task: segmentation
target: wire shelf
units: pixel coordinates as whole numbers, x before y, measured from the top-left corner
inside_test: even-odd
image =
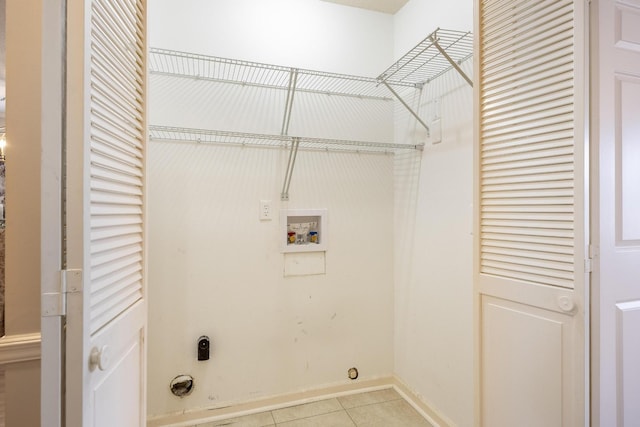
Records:
[[[151,48],[149,54],[149,73],[190,78],[283,90],[289,90],[292,80],[295,79],[296,91],[333,95],[377,99],[391,101],[392,99],[386,89],[380,85],[377,79],[367,77],[333,73],[267,64],[156,48]]]
[[[150,126],[150,140],[278,147],[292,147],[295,141],[296,149],[313,150],[390,153],[400,150],[423,150],[424,144],[413,145],[336,139],[287,136],[294,92],[303,92],[389,101],[394,99],[391,94],[403,104],[429,132],[429,128],[391,86],[418,88],[454,67],[470,84],[473,84],[458,65],[473,55],[473,38],[471,32],[448,30],[438,28],[379,76],[375,78],[310,70],[157,48],[151,48],[149,54],[149,72],[155,74],[287,91],[287,100],[285,108],[281,135],[161,126]]]
[[[473,37],[471,32],[442,29],[438,28],[386,70],[378,77],[378,81],[383,81],[391,85],[414,87],[420,87],[436,78],[454,67],[446,56],[459,65],[473,55]]]
[[[391,154],[399,151],[414,150],[423,150],[425,144],[401,144],[346,140],[288,136],[280,135],[272,135],[214,130],[161,126],[151,125],[149,129],[150,140],[159,141],[165,141],[199,143],[217,144],[239,146],[248,146],[282,148],[289,148],[294,141],[299,141],[299,149],[313,151],[332,151]]]

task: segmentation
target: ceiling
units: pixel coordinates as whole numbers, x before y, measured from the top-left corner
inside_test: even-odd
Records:
[[[371,10],[390,14],[394,14],[400,10],[409,0],[322,0],[328,2]]]

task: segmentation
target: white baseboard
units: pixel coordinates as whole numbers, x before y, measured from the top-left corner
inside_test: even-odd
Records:
[[[393,386],[398,393],[417,411],[435,427],[456,427],[455,423],[427,402],[419,395],[409,387],[400,379],[394,376],[393,379],[394,381]]]
[[[33,334],[10,335],[0,338],[0,365],[27,361],[38,360],[41,358],[41,333],[31,333]]]

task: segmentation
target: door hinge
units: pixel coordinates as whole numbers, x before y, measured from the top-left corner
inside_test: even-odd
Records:
[[[61,270],[57,286],[57,291],[42,294],[41,307],[41,312],[43,317],[66,316],[66,295],[70,293],[77,293],[82,291],[83,282],[82,281],[82,270],[80,269]]]
[[[587,273],[592,273],[593,265],[593,259],[598,257],[599,255],[599,248],[596,246],[591,244],[589,245],[588,246],[588,252],[587,257],[585,260],[585,265],[584,272]]]

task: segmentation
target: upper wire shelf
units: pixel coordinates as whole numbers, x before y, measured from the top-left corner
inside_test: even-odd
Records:
[[[438,28],[392,65],[378,77],[378,81],[392,85],[412,87],[420,87],[448,71],[452,68],[456,68],[465,79],[471,84],[470,80],[457,66],[473,55],[473,37],[471,32],[442,29]]]
[[[295,90],[301,92],[368,98],[391,101],[392,99],[384,87],[380,86],[376,78],[325,72],[233,59],[155,48],[151,48],[149,52],[149,73],[181,77],[185,77],[220,82],[285,90],[289,90],[293,81],[295,81]]]
[[[164,141],[220,144],[224,145],[287,148],[295,141],[301,150],[361,152],[390,154],[403,150],[422,150],[425,144],[403,144],[347,140],[277,135],[258,134],[252,133],[202,129],[150,125],[149,130],[150,140]]]

